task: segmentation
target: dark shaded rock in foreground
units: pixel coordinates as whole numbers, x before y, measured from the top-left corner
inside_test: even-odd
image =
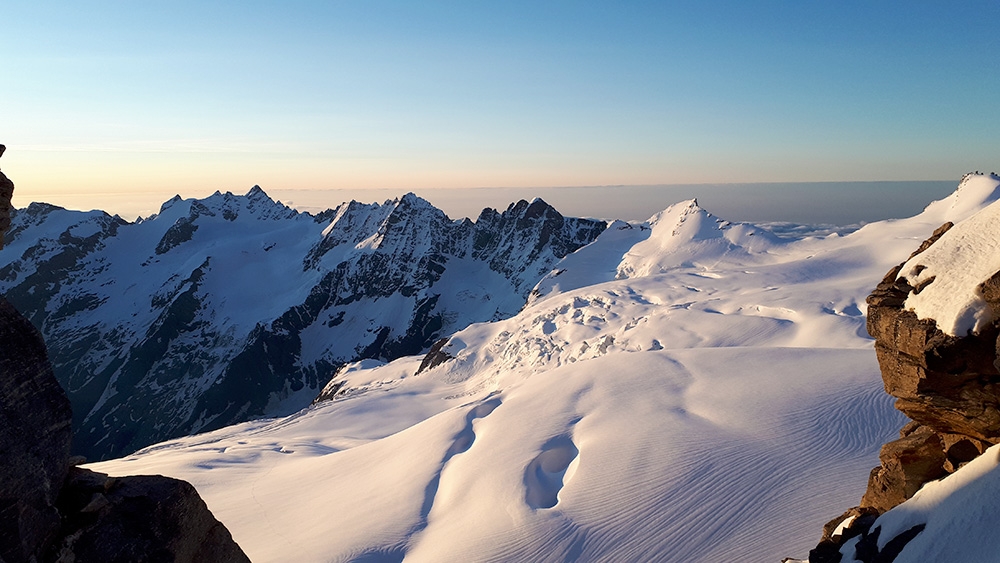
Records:
[[[0,562],[13,563],[42,561],[75,562],[249,562],[224,525],[217,521],[190,483],[161,476],[143,476],[116,478],[70,466],[71,412],[68,399],[54,377],[42,340],[36,329],[4,299],[0,298]]]
[[[0,210],[0,246],[2,246],[4,237],[11,224],[11,206],[5,205]],[[10,202],[14,189],[14,183],[0,171],[0,200]],[[0,150],[1,156],[4,150]]]
[[[167,561],[215,562],[249,561],[223,524],[216,520],[194,488],[187,482],[161,476],[133,476],[117,478],[79,468],[73,468],[60,496],[58,507],[64,517],[60,543],[55,546],[56,561],[148,562]]]
[[[68,399],[56,381],[46,357],[44,345],[36,329],[5,300],[0,297],[0,477],[0,560],[10,563],[29,560],[54,538],[60,523],[60,516],[54,506],[69,466],[71,411]]]

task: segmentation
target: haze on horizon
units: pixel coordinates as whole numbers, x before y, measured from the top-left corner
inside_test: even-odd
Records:
[[[9,149],[0,166],[16,182],[15,206],[39,199],[72,208],[113,208],[125,201],[154,209],[168,196],[203,197],[217,190],[243,193],[257,183],[276,197],[313,191],[365,193],[432,191],[446,209],[451,189],[488,187],[516,190],[528,187],[937,180],[955,185],[965,171],[1000,169],[1000,115],[994,110],[1000,93],[1000,39],[985,25],[1000,16],[1000,4],[982,1],[948,5],[933,2],[835,3],[657,2],[607,5],[599,3],[319,2],[109,3],[91,7],[69,2],[19,3],[5,7],[4,89],[0,89],[0,139]]]

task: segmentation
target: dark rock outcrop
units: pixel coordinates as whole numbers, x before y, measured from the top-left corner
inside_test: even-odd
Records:
[[[430,369],[454,358],[442,349],[450,341],[446,338],[442,338],[435,342],[424,357],[415,374],[419,374],[424,371]]]
[[[71,412],[69,401],[54,376],[39,332],[4,299],[0,298],[0,431],[0,561],[7,563],[46,561],[71,562],[249,561],[223,524],[217,521],[190,483],[161,476],[137,476],[117,478],[70,466]]]
[[[243,562],[248,560],[223,524],[216,520],[194,488],[186,482],[161,476],[133,476],[116,478],[80,468],[73,468],[60,496],[58,507],[63,515],[61,538],[50,555],[55,561],[148,562],[166,561],[217,562]]]
[[[876,340],[875,346],[886,392],[897,398],[896,407],[914,421],[902,430],[900,439],[885,445],[880,454],[881,466],[873,471],[862,504],[885,511],[911,497],[924,483],[947,475],[1000,441],[1000,372],[997,367],[999,327],[995,323],[962,338],[942,333],[933,320],[920,320],[912,311],[902,308],[907,296],[922,289],[912,287],[902,278],[897,279],[902,264],[889,272],[868,299],[868,331]],[[980,286],[989,307],[1000,313],[999,279],[996,274]],[[911,258],[925,251],[953,226],[946,222],[912,254]]]
[[[39,332],[5,300],[0,298],[0,418],[0,560],[8,563],[36,561],[247,561],[222,524],[215,520],[193,488],[183,481],[156,476],[114,479],[70,466],[71,411],[69,401],[55,379]]]
[[[879,514],[877,510],[870,508],[855,507],[827,523],[823,529],[823,536],[818,546],[809,552],[808,563],[837,563],[841,560],[840,547],[845,541],[868,532]]]
[[[60,523],[60,516],[54,505],[69,467],[71,414],[69,401],[57,382],[47,361],[44,345],[36,329],[5,300],[0,297],[0,476],[0,559],[8,563],[28,561],[54,539]]]
[[[0,208],[0,248],[3,244],[3,238],[10,227],[11,223],[11,207],[10,202],[13,194],[14,188],[13,182],[0,171],[0,201],[5,202]],[[0,143],[0,157],[5,151],[5,146]]]

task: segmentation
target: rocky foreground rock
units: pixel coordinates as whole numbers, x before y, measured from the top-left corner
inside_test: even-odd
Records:
[[[72,411],[68,398],[54,376],[41,335],[36,328],[5,299],[0,296],[0,563],[175,562],[249,562],[224,525],[217,521],[192,486],[186,482],[161,476],[135,476],[116,478],[73,466],[82,459],[70,457]],[[5,228],[2,218],[9,218],[12,183],[0,173],[0,227]]]
[[[65,562],[214,561],[236,562],[249,561],[223,524],[217,521],[190,483],[161,476],[112,477],[70,465],[71,412],[68,399],[54,377],[37,330],[5,300],[0,300],[0,477],[0,561],[7,563],[51,561]]]
[[[924,527],[917,526],[887,541],[878,541],[879,527],[871,528],[877,516],[908,500],[925,484],[953,473],[1000,441],[1000,330],[995,319],[1000,319],[1000,271],[978,284],[976,294],[985,304],[985,318],[994,319],[976,331],[961,335],[943,333],[934,319],[921,319],[905,306],[907,298],[924,290],[935,278],[912,286],[902,274],[903,263],[887,273],[868,299],[868,331],[876,340],[875,347],[886,392],[896,398],[895,406],[912,420],[900,430],[900,438],[884,445],[880,452],[880,466],[871,471],[866,491],[859,506],[832,520],[824,529],[822,541],[809,555],[809,563],[840,562],[841,546],[849,539],[860,536],[855,557],[860,562],[890,562]],[[954,225],[946,222],[909,257],[917,257],[936,244]],[[963,275],[961,271],[944,275]]]
[[[0,171],[0,201],[7,202],[2,206],[0,206],[0,247],[3,246],[4,237],[11,224],[11,213],[12,209],[9,203],[12,197],[14,189],[14,183]],[[4,145],[0,144],[0,156],[2,156],[6,149]]]

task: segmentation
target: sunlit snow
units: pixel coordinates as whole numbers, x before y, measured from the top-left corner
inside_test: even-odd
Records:
[[[871,341],[865,330],[865,298],[879,280],[943,222],[965,220],[997,197],[997,180],[989,186],[967,185],[914,218],[870,224],[848,236],[777,238],[760,228],[718,220],[691,200],[671,207],[644,224],[615,223],[592,244],[565,258],[539,283],[528,305],[515,318],[471,326],[453,336],[443,350],[455,358],[416,376],[420,356],[377,365],[354,365],[343,374],[344,394],[285,418],[257,421],[156,445],[129,457],[89,466],[113,474],[159,473],[190,480],[253,561],[780,561],[783,556],[804,556],[817,541],[824,522],[859,501],[881,444],[895,437],[904,420],[883,390]]]
[[[907,261],[899,275],[917,290],[906,299],[905,307],[914,311],[919,319],[934,319],[941,331],[954,336],[964,336],[970,332],[977,332],[994,319],[978,286],[1000,269],[1000,206],[992,205],[980,211],[947,232],[934,244],[924,252]],[[986,192],[997,184],[996,176],[968,176],[963,183],[963,190],[968,189]]]

